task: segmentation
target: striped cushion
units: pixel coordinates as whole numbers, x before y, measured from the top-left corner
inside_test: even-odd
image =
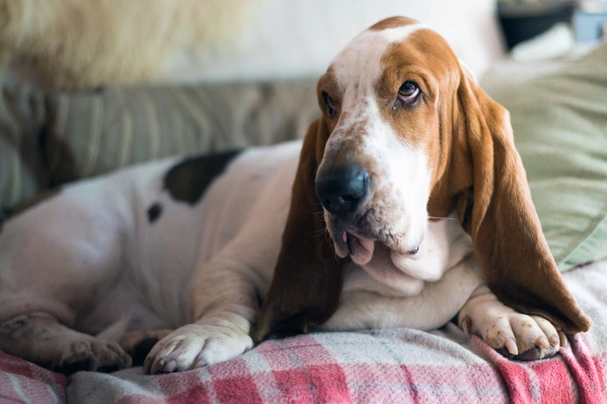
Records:
[[[46,158],[49,162],[51,182],[58,183],[99,174],[132,164],[173,155],[225,150],[234,148],[275,143],[301,136],[317,112],[314,81],[269,85],[255,84],[203,87],[111,88],[73,95],[55,94],[49,96]]]
[[[226,150],[234,148],[275,143],[303,136],[308,125],[318,113],[315,92],[315,80],[269,84],[249,84],[210,86],[127,88],[108,87],[104,89],[73,94],[59,93],[44,94],[25,88],[4,91],[4,103],[0,104],[0,207],[13,206],[43,189],[77,179],[100,174],[136,163],[173,155]]]
[[[46,188],[48,181],[46,165],[41,153],[40,134],[43,129],[45,117],[45,111],[43,94],[27,86],[22,87],[8,86],[2,92],[0,99],[0,210],[9,206],[13,206]]]

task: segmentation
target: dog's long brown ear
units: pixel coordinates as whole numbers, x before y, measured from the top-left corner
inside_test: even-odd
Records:
[[[282,334],[306,331],[308,325],[317,325],[326,321],[337,309],[343,283],[344,270],[348,260],[336,256],[331,240],[325,233],[325,223],[323,219],[323,209],[315,194],[315,179],[317,168],[321,161],[329,134],[329,130],[323,116],[311,124],[304,139],[300,160],[293,188],[289,214],[283,236],[281,249],[275,269],[273,280],[258,317],[257,323],[251,334],[256,342],[263,340],[269,333]]]
[[[456,110],[461,119],[459,125],[453,132],[453,147],[460,148],[455,153],[459,158],[460,170],[470,183],[467,189],[461,187],[457,200],[459,216],[464,227],[472,237],[474,250],[488,285],[502,302],[521,312],[546,317],[567,334],[589,330],[591,322],[566,287],[550,252],[534,207],[521,158],[516,150],[508,112],[479,88],[464,71],[457,96],[459,106]]]

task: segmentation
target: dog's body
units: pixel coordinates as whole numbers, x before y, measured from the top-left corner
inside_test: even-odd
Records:
[[[0,234],[0,349],[50,367],[85,361],[91,369],[130,365],[129,355],[142,340],[157,339],[143,366],[149,373],[181,371],[233,358],[252,347],[251,328],[266,297],[253,336],[258,339],[286,318],[304,319],[295,326],[305,329],[309,323],[328,330],[407,326],[427,330],[441,326],[455,316],[466,332],[478,334],[493,347],[525,359],[550,356],[564,343],[562,332],[588,328],[589,321],[563,286],[543,239],[503,117],[503,111],[470,83],[454,55],[438,35],[409,19],[390,19],[361,34],[338,56],[319,83],[319,101],[325,115],[311,125],[304,141],[222,155],[153,163],[66,187],[57,194],[8,220]],[[475,97],[474,118],[493,119],[491,123],[467,123],[473,127],[506,130],[493,135],[495,160],[502,166],[492,187],[476,182],[473,199],[467,183],[474,176],[468,167],[448,166],[465,161],[467,154],[481,154],[478,135],[460,150],[456,142],[463,142],[459,111],[445,107],[456,87],[460,98]],[[494,280],[514,261],[529,259],[535,268],[530,277],[544,276],[544,283],[530,282],[521,289],[530,295],[544,293],[541,307],[522,314],[501,303],[482,281],[487,277],[500,292],[509,291]],[[514,243],[511,227],[519,226],[532,243]],[[118,344],[107,339],[123,324],[129,331]],[[453,188],[466,199],[459,205],[447,199]],[[516,289],[521,278],[516,266],[507,275]],[[498,206],[481,207],[492,199],[478,189],[500,196]],[[454,134],[442,133],[448,127],[434,117],[450,121]],[[505,256],[502,248],[515,245],[521,249]],[[399,62],[399,67],[385,67],[388,56]],[[393,90],[377,82],[398,80]],[[472,205],[475,209],[472,226],[468,215]],[[429,217],[430,211],[445,212],[437,218]],[[493,262],[496,271],[487,272],[487,262]],[[433,111],[442,106],[448,113]],[[439,69],[430,75],[425,69]]]
[[[0,323],[10,327],[11,319],[27,322],[27,313],[44,312],[71,328],[94,336],[128,316],[128,330],[174,329],[193,322],[192,283],[196,277],[211,304],[214,299],[208,294],[224,292],[248,296],[252,308],[246,320],[253,322],[258,307],[257,299],[267,293],[272,277],[290,201],[290,187],[294,179],[302,142],[295,141],[283,145],[249,150],[237,155],[175,159],[147,164],[71,185],[6,222],[0,235]],[[410,261],[410,277],[392,284],[376,280],[353,262],[346,276],[342,306],[322,328],[336,330],[405,326],[428,330],[439,327],[453,318],[482,280],[474,259],[469,238],[453,218],[431,221],[426,253]],[[204,189],[199,199],[193,200],[188,196],[199,192],[195,185],[178,189],[177,183],[195,171],[200,178],[209,178],[225,164],[225,170]],[[13,353],[15,341],[5,335],[0,340],[0,348]],[[238,289],[230,278],[237,274],[245,281],[244,290]],[[38,361],[47,365],[59,365],[58,357]],[[18,351],[19,355],[35,361],[31,353]]]
[[[29,313],[45,313],[68,327],[87,334],[96,335],[116,323],[128,320],[127,331],[160,330],[160,336],[167,335],[166,329],[174,329],[191,323],[204,314],[223,292],[247,301],[250,309],[243,317],[252,323],[258,310],[258,298],[266,294],[271,281],[290,202],[290,188],[295,176],[302,142],[295,141],[283,145],[249,150],[241,154],[168,160],[144,165],[71,185],[19,214],[5,224],[0,235],[0,322],[5,332],[0,338],[0,349],[49,366],[65,365],[88,357],[80,351],[72,358],[73,346],[81,344],[82,334],[72,334],[68,349],[58,351],[47,345],[43,353],[21,349],[18,345],[28,338],[20,327],[36,321]],[[320,329],[333,330],[397,327],[413,327],[427,331],[439,327],[455,316],[482,281],[469,238],[454,217],[431,221],[422,251],[402,267],[406,272],[397,278],[376,279],[355,263],[349,264],[340,308]],[[221,170],[226,169],[205,188],[199,198],[191,197],[202,190],[197,186],[180,183],[195,172],[203,182]],[[146,332],[122,344],[132,354],[135,344],[157,334]],[[242,344],[219,360],[234,356],[253,346],[249,338],[243,338]],[[95,368],[115,364],[98,358],[90,366]],[[193,314],[193,284],[195,291],[201,313]],[[324,233],[312,237],[328,237]]]

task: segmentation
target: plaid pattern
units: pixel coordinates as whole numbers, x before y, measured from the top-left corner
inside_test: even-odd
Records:
[[[66,390],[66,379],[64,376],[39,367],[24,360],[0,352],[0,403],[26,403],[39,404],[48,403],[62,403],[66,401],[65,388]]]
[[[591,356],[584,336],[576,336],[557,358],[527,364],[507,361],[476,337],[469,348],[483,352],[491,358],[495,366],[488,363],[475,363],[472,352],[458,365],[403,364],[398,357],[408,352],[398,348],[416,340],[428,338],[429,334],[405,330],[387,332],[343,333],[308,335],[277,341],[269,341],[237,359],[190,372],[157,376],[143,376],[140,367],[110,375],[81,372],[71,377],[68,391],[71,402],[165,403],[311,403],[326,402],[335,403],[368,402],[405,403],[506,403],[603,403],[602,371],[607,365],[607,355]],[[20,359],[0,353],[0,402],[64,403],[66,380],[63,376],[47,371]],[[433,337],[438,348],[444,348],[440,337]]]
[[[467,339],[459,328],[451,324],[430,333],[409,329],[374,330],[361,332],[317,333],[279,340],[267,341],[236,359],[188,372],[155,376],[143,375],[141,367],[108,374],[79,372],[66,379],[22,360],[0,353],[0,402],[51,403],[55,402],[96,403],[325,403],[484,403],[603,403],[606,397],[607,337],[607,260],[564,274],[565,280],[580,303],[595,322],[589,333],[575,336],[559,355],[551,359],[529,363],[510,361],[502,357],[477,338]]]

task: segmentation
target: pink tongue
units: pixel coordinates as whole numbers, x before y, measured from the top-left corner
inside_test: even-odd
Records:
[[[342,240],[343,238],[343,242],[347,244],[347,238],[348,240],[347,232],[344,232],[343,235]]]
[[[374,250],[374,241],[372,240],[362,238],[358,238],[358,242],[360,243],[362,247],[371,252]]]
[[[372,258],[374,249],[374,241],[354,236],[354,241],[350,243],[352,252],[351,257],[354,262],[360,265],[364,265],[368,263]]]

